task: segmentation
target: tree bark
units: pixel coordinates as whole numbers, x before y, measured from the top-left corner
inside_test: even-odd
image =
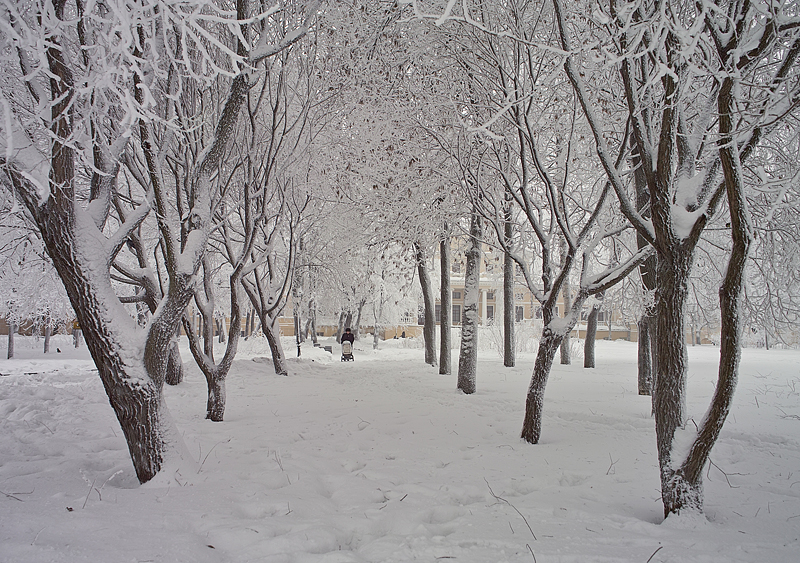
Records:
[[[356,340],[360,340],[360,327],[362,315],[363,308],[366,303],[366,298],[358,303],[356,319],[355,326],[351,327],[354,334]]]
[[[435,307],[430,276],[426,266],[426,259],[424,250],[419,243],[414,243],[418,272],[423,296],[424,306],[424,324],[423,333],[425,353],[425,363],[433,366],[437,366],[435,335],[436,337]]]
[[[515,265],[510,253],[506,251],[504,255],[503,300],[504,307],[503,316],[504,329],[503,333],[504,343],[504,347],[503,358],[505,367],[514,367],[516,355],[515,342]],[[504,235],[506,240],[506,248],[510,247],[513,235],[513,224],[511,220],[511,212],[512,206],[508,204],[505,211]]]
[[[285,357],[280,340],[279,328],[275,326],[277,323],[277,319],[262,319],[262,326],[269,345],[272,356],[275,373],[278,375],[288,376],[288,369]],[[269,322],[264,323],[265,320]]]
[[[183,382],[183,364],[177,341],[172,341],[170,347],[169,356],[165,381],[168,385],[177,385]]]
[[[479,289],[480,273],[482,227],[480,216],[474,211],[471,218],[470,233],[466,255],[464,310],[462,325],[458,372],[457,388],[466,394],[475,393],[476,388],[479,315],[478,309],[480,293]]]
[[[221,319],[217,319],[216,321],[218,333],[218,343],[226,343],[226,334],[227,326],[226,321],[224,315]]]
[[[595,368],[596,366],[595,355],[597,326],[599,311],[599,304],[595,304],[592,308],[587,319],[587,327],[584,346],[584,368]]]
[[[560,345],[560,363],[563,365],[571,365],[571,340],[569,332],[564,335]],[[563,303],[565,316],[569,310],[570,311],[572,304],[571,286],[568,279],[565,279],[562,289]]]
[[[440,301],[440,350],[439,375],[449,375],[452,371],[452,297],[450,280],[451,270],[451,254],[450,239],[447,233],[447,228],[445,225],[445,235],[440,244],[440,272],[441,278]]]
[[[684,485],[677,482],[672,458],[672,450],[676,431],[685,423],[685,407],[687,366],[688,360],[684,321],[684,310],[691,264],[692,252],[684,253],[676,248],[677,252],[663,253],[659,261],[658,274],[658,294],[656,307],[657,327],[656,354],[657,358],[654,394],[654,408],[658,456],[661,472],[662,498],[665,508],[665,514],[676,511],[688,504],[695,505],[698,499],[694,496],[697,491],[681,490]]]
[[[52,329],[48,324],[44,328],[44,346],[43,353],[47,354],[50,352],[50,348]]]
[[[14,348],[15,340],[15,334],[18,329],[16,323],[10,322],[8,325],[8,337],[7,344],[8,342],[7,351],[7,359],[13,359],[15,352],[15,346]]]
[[[533,372],[526,399],[526,408],[521,437],[525,441],[532,444],[537,444],[540,438],[541,432],[544,398],[545,388],[554,359],[563,338],[562,334],[553,332],[547,325],[543,331],[539,344]]]
[[[638,320],[638,341],[637,345],[638,353],[638,395],[651,396],[653,391],[655,370],[654,365],[655,339],[656,331],[656,318],[651,312],[647,312]]]
[[[318,345],[318,341],[316,325],[316,304],[313,299],[309,301],[309,316],[311,335],[312,344],[316,346]]]

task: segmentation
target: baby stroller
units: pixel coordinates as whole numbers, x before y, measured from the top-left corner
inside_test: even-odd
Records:
[[[342,352],[341,361],[355,361],[352,353],[352,343],[346,340],[342,342]]]

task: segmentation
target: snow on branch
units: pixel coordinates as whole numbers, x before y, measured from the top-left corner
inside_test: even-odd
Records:
[[[646,245],[640,249],[626,261],[612,268],[606,270],[600,274],[591,278],[587,278],[587,282],[584,286],[589,294],[593,295],[606,290],[615,285],[628,275],[655,252],[655,248],[650,245]]]
[[[441,27],[448,22],[457,22],[466,24],[486,34],[499,38],[507,38],[519,43],[563,56],[568,55],[565,51],[548,44],[526,39],[510,31],[497,31],[490,28],[470,15],[468,0],[462,0],[461,13],[457,14],[453,13],[457,0],[449,0],[447,5],[441,14],[426,13],[417,0],[399,0],[398,4],[410,6],[413,11],[413,16],[408,19],[432,20],[435,26]]]
[[[266,58],[273,56],[282,51],[288,48],[307,34],[311,26],[311,22],[316,15],[321,5],[324,0],[316,0],[308,6],[303,23],[295,29],[289,32],[279,41],[273,44],[268,44],[268,34],[262,34],[259,44],[252,48],[249,55],[249,60],[252,65]]]

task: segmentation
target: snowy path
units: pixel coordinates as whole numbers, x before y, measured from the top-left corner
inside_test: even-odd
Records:
[[[408,561],[470,563],[534,562],[638,562],[723,562],[784,563],[800,560],[800,421],[798,352],[745,351],[743,375],[734,410],[712,458],[719,467],[708,470],[706,508],[710,520],[678,517],[662,524],[650,399],[635,394],[635,347],[627,343],[601,343],[596,370],[556,365],[548,386],[542,444],[532,447],[517,439],[533,357],[522,358],[517,368],[505,369],[491,351],[481,356],[476,395],[465,396],[455,392],[455,376],[442,377],[421,361],[421,350],[388,348],[377,353],[356,349],[356,362],[344,363],[320,350],[305,350],[302,360],[290,360],[290,377],[274,376],[270,363],[245,350],[229,376],[226,421],[220,424],[204,420],[205,384],[196,368],[191,368],[184,385],[166,390],[167,402],[194,460],[166,482],[138,486],[119,429],[91,363],[78,359],[20,360],[17,367],[1,361],[0,402],[0,558],[3,563],[66,562],[132,562],[399,563]],[[691,349],[690,411],[699,418],[713,378],[714,348]]]

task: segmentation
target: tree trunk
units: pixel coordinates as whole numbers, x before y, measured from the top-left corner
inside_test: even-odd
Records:
[[[51,326],[47,325],[44,328],[44,346],[43,353],[48,354],[50,351],[50,346],[52,330]]]
[[[7,359],[13,359],[15,352],[14,348],[15,338],[15,334],[18,329],[16,323],[10,322],[8,325],[8,340],[7,355]]]
[[[130,347],[135,345],[123,339],[117,341],[113,335],[119,333],[124,337],[134,331],[131,325],[128,332],[124,327],[109,327],[104,312],[108,311],[110,303],[103,303],[95,294],[91,274],[83,272],[80,264],[75,263],[66,271],[61,269],[60,274],[77,316],[89,349],[125,437],[138,479],[142,484],[153,478],[162,467],[167,449],[167,439],[173,429],[163,406],[162,392],[168,360],[168,347],[181,313],[190,299],[190,293],[183,294],[185,290],[176,290],[174,294],[182,299],[166,301],[159,318],[149,329],[143,357]],[[114,317],[116,322],[133,325],[134,321],[121,308]],[[99,295],[114,295],[110,287],[103,291],[101,283]],[[143,358],[138,362],[127,364],[126,358]],[[63,269],[62,260],[54,258],[54,264]]]
[[[278,375],[288,376],[288,369],[280,340],[279,329],[277,326],[277,319],[262,319],[262,326],[269,345],[272,356],[275,373]]]
[[[224,418],[224,414],[226,402],[226,397],[225,378],[214,374],[206,376],[208,393],[206,418],[214,422],[222,422]]]
[[[504,252],[504,261],[503,297],[504,309],[503,317],[504,325],[504,351],[503,355],[505,367],[514,367],[516,354],[515,345],[515,301],[514,297],[515,283],[515,264],[509,252]],[[507,245],[511,245],[511,240],[513,236],[513,225],[511,221],[511,205],[506,208],[506,213],[504,231]]]
[[[637,344],[638,352],[638,391],[640,395],[651,395],[654,387],[654,380],[655,370],[654,363],[656,326],[655,307],[647,307],[638,323],[639,335]],[[631,160],[634,171],[634,180],[636,191],[636,203],[637,209],[642,210],[644,218],[650,217],[649,208],[651,198],[645,173],[641,163],[641,159],[634,139],[631,138]],[[658,254],[655,253],[639,265],[639,275],[645,290],[656,293],[657,285]],[[637,232],[637,248],[641,249],[649,244],[641,234]]]
[[[584,346],[584,368],[596,368],[595,355],[595,348],[598,316],[599,314],[599,304],[595,304],[592,308],[587,319],[587,327]]]
[[[295,342],[297,350],[297,357],[301,357],[301,344],[302,340],[301,335],[301,328],[300,324],[301,322],[299,314],[295,311],[293,315],[293,327],[295,334]]]
[[[437,363],[435,335],[436,337],[435,308],[430,276],[426,266],[426,260],[424,250],[418,243],[414,243],[418,272],[423,295],[424,307],[424,327],[423,332],[425,352],[425,363],[435,367]]]
[[[654,384],[654,361],[656,326],[656,317],[650,312],[646,312],[638,322],[638,391],[639,395],[647,396],[651,396]]]
[[[447,226],[445,226],[445,235],[440,244],[440,266],[441,278],[440,301],[440,350],[439,375],[449,375],[452,371],[452,297],[450,280],[451,264],[451,255],[450,238],[447,234]]]
[[[366,300],[362,300],[358,305],[355,326],[350,328],[353,333],[356,340],[360,340],[360,326],[362,315],[363,307],[365,306]]]
[[[687,352],[684,322],[684,308],[688,288],[687,284],[691,265],[691,253],[683,253],[678,249],[670,254],[663,252],[658,265],[658,294],[656,306],[657,327],[656,352],[656,371],[654,393],[654,408],[658,456],[661,474],[662,496],[666,514],[679,511],[682,506],[697,506],[699,492],[681,481],[673,466],[672,451],[676,431],[685,423],[686,398]]]
[[[549,326],[545,326],[539,344],[532,377],[527,394],[525,415],[521,434],[521,438],[531,444],[536,444],[540,440],[545,389],[554,358],[563,338],[562,333],[553,333]]]
[[[567,331],[562,340],[560,346],[560,363],[563,365],[571,365],[571,342],[570,333]],[[564,310],[564,316],[571,309],[572,303],[571,288],[568,279],[565,279],[563,285],[562,290]]]
[[[314,300],[309,301],[309,315],[311,335],[312,344],[317,347],[318,341],[316,326],[316,306]]]
[[[336,335],[336,342],[341,344],[341,337],[344,331],[345,326],[345,322],[346,312],[342,311],[339,316],[338,327]]]
[[[473,212],[471,217],[470,234],[466,255],[464,310],[462,321],[461,340],[459,358],[457,388],[468,395],[476,392],[476,386],[478,340],[479,311],[478,310],[480,293],[479,289],[482,229],[481,220],[478,214]]]
[[[165,382],[169,385],[177,385],[183,382],[183,365],[177,341],[173,340],[170,345],[170,349]]]
[[[674,437],[673,418],[659,412],[676,406],[660,396],[662,392],[669,392],[669,387],[661,382],[665,374],[661,368],[662,354],[658,355],[656,387],[656,401],[660,408],[656,412],[656,425],[662,484],[662,495],[665,517],[685,510],[702,512],[703,501],[702,472],[728,415],[737,383],[741,349],[741,302],[744,291],[744,275],[748,254],[753,238],[749,212],[744,194],[744,182],[738,147],[733,136],[733,112],[735,81],[730,77],[723,80],[718,101],[720,137],[718,141],[730,217],[732,247],[724,279],[719,291],[721,319],[720,342],[720,358],[718,379],[709,409],[703,419],[687,456],[680,464],[670,458]],[[665,335],[659,322],[658,334],[659,352]],[[684,354],[686,350],[685,338],[676,334],[674,338],[682,343]],[[659,286],[661,281],[661,268],[659,268]],[[685,387],[685,369],[682,383]],[[663,419],[660,426],[659,413]]]

